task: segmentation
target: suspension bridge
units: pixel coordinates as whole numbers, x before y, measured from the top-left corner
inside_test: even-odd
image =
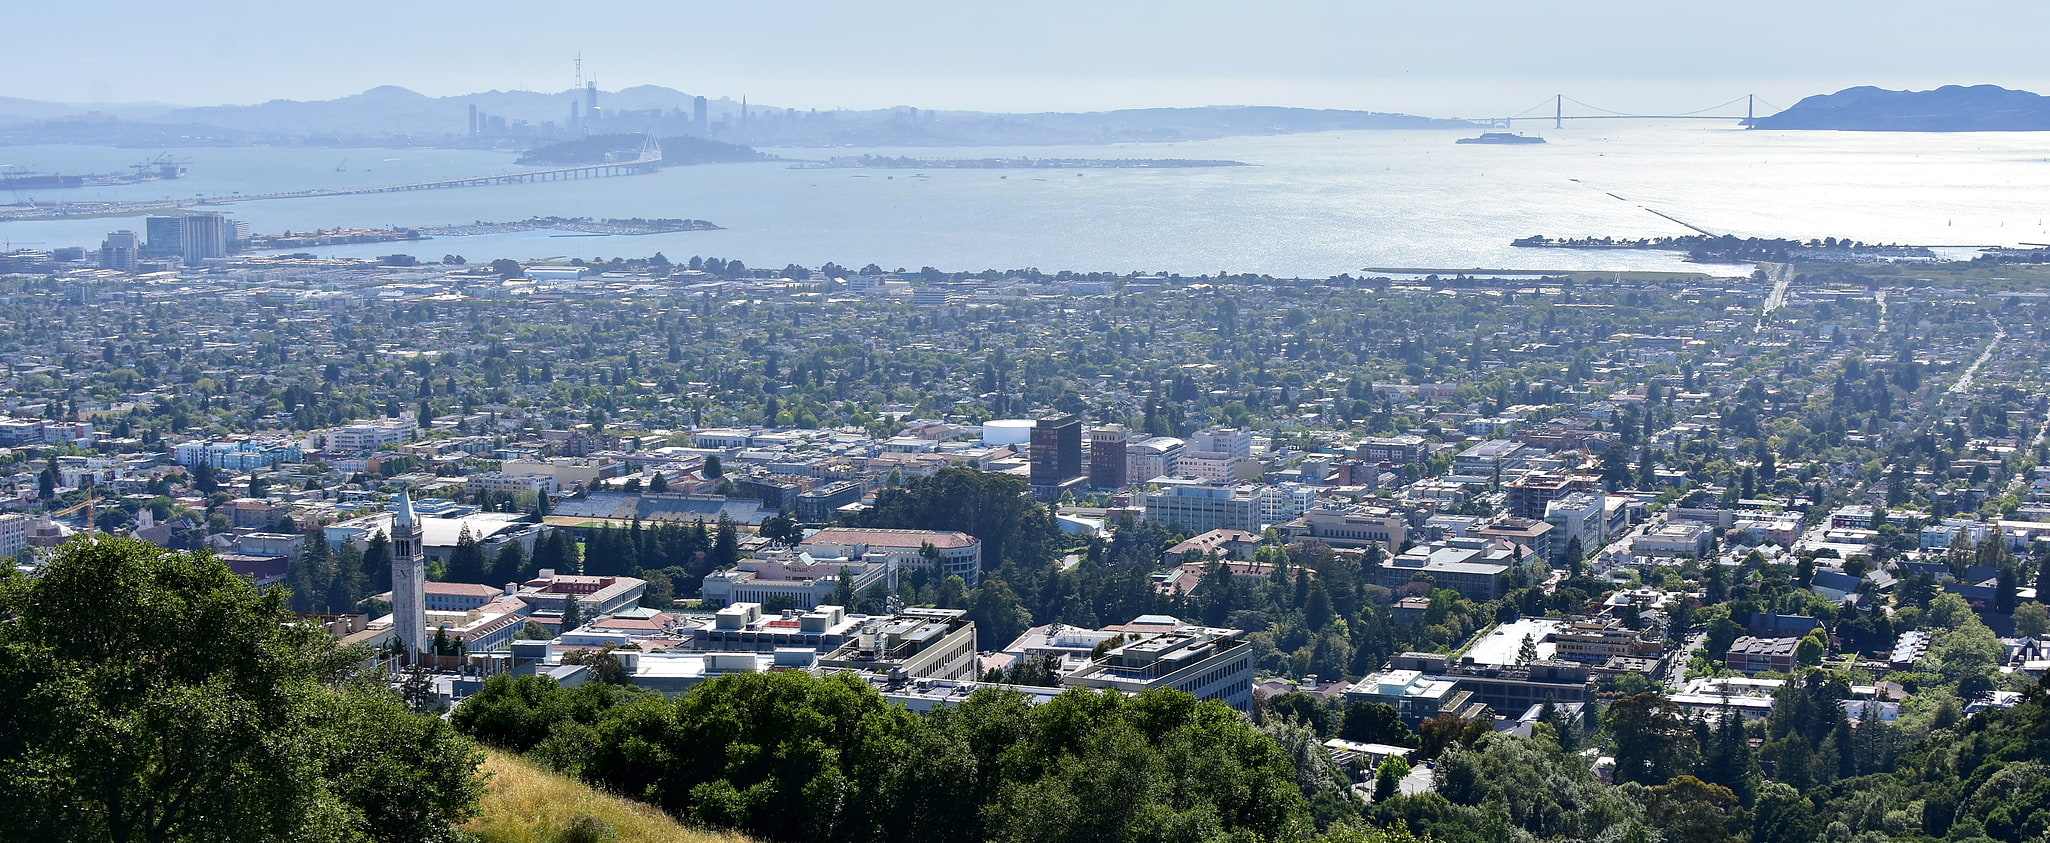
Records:
[[[1769,114],[1783,110],[1749,93],[1717,105],[1689,112],[1664,114],[1639,114],[1622,112],[1593,105],[1559,94],[1512,116],[1487,119],[1491,124],[1502,127],[1512,127],[1516,121],[1553,121],[1553,128],[1563,128],[1564,122],[1571,120],[1733,120],[1748,127],[1758,116],[1758,108],[1763,105]],[[1576,106],[1575,113],[1569,113],[1565,106],[1569,102]],[[1743,114],[1734,113],[1740,104]]]

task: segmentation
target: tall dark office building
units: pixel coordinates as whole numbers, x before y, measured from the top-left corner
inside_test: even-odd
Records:
[[[161,258],[182,256],[184,246],[183,242],[184,220],[183,216],[150,216],[145,219],[145,241],[140,253],[144,257]]]
[[[1127,483],[1128,471],[1127,462],[1130,431],[1125,426],[1112,424],[1089,431],[1090,446],[1089,467],[1089,486],[1096,489],[1111,490],[1122,489]]]
[[[700,136],[710,137],[708,101],[705,96],[696,96],[693,102],[693,124]]]
[[[1082,450],[1082,420],[1073,414],[1058,414],[1040,418],[1035,422],[1030,439],[1030,484],[1037,489],[1055,489],[1083,475]]]

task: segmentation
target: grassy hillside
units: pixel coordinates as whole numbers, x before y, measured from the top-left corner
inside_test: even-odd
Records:
[[[480,805],[481,815],[464,826],[487,843],[553,843],[576,839],[612,841],[616,843],[750,843],[748,838],[735,834],[688,830],[653,807],[595,791],[590,787],[534,766],[510,754],[490,750],[482,768],[490,775],[488,790]],[[582,823],[586,836],[572,835],[572,826]]]

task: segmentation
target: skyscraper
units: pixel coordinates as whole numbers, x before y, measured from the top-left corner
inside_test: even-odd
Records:
[[[395,637],[403,645],[409,660],[427,648],[424,590],[425,570],[423,531],[408,494],[402,491],[397,499],[391,539],[392,575],[392,612]]]
[[[219,213],[186,214],[182,219],[180,256],[187,265],[196,265],[206,259],[226,257],[230,239],[228,221]]]
[[[1059,487],[1083,475],[1081,418],[1072,414],[1056,414],[1037,419],[1030,437],[1030,484],[1038,495],[1046,499],[1057,497]]]
[[[136,267],[136,261],[140,243],[138,236],[132,230],[121,230],[108,233],[100,251],[100,264],[101,268],[132,272]]]
[[[709,137],[710,133],[707,98],[703,96],[696,96],[693,102],[693,124],[700,136]]]
[[[146,242],[142,250],[144,256],[159,258],[177,257],[181,255],[184,247],[183,240],[183,230],[184,216],[150,216],[145,219]]]

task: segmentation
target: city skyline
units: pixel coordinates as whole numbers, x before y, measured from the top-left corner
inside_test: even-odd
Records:
[[[585,75],[609,90],[646,83],[784,107],[868,109],[904,105],[938,109],[1032,111],[1241,104],[1398,111],[1436,116],[1514,114],[1557,92],[1623,111],[1703,108],[1751,92],[1783,107],[1807,95],[1863,84],[1904,89],[1982,83],[2042,89],[2050,77],[2031,65],[2026,33],[2050,21],[2050,11],[1980,1],[1931,18],[1904,3],[1867,4],[1854,17],[1829,8],[1783,7],[1748,1],[1723,6],[1717,16],[1678,27],[1616,2],[1583,3],[1568,11],[1495,1],[1452,10],[1384,4],[1289,3],[1251,19],[1217,3],[1132,3],[1105,10],[1066,2],[1037,6],[1033,13],[905,2],[884,11],[803,3],[741,8],[642,8],[601,16],[570,16],[536,3],[456,3],[340,18],[319,10],[211,2],[203,13],[165,18],[129,2],[87,10],[43,5],[15,17],[24,31],[89,32],[104,49],[80,53],[66,38],[32,39],[16,46],[19,65],[47,69],[0,82],[0,96],[94,104],[158,102],[192,106],[333,98],[390,83],[438,97],[505,89],[560,91],[572,87],[574,56],[583,54]]]

